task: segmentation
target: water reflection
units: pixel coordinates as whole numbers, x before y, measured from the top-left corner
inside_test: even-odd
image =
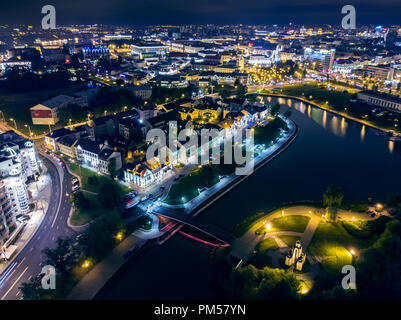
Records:
[[[343,117],[341,121],[341,136],[345,136],[346,134],[346,132],[348,124],[346,121],[347,120]]]
[[[390,140],[389,140],[388,144],[388,148],[390,153],[393,153],[394,149],[394,142]]]
[[[365,125],[362,125],[361,131],[360,134],[361,138],[361,142],[363,142],[365,137],[366,130]]]
[[[325,128],[326,130],[327,124],[327,111],[324,110],[323,112],[322,123],[323,128]]]

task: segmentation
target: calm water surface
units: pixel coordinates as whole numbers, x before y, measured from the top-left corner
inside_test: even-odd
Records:
[[[243,219],[256,213],[268,210],[273,206],[289,201],[306,200],[320,200],[323,191],[328,184],[333,183],[343,188],[346,200],[367,200],[370,196],[375,201],[384,201],[389,192],[401,191],[401,144],[388,141],[387,137],[375,135],[375,130],[303,103],[280,98],[281,112],[292,109],[291,118],[297,123],[299,130],[297,138],[282,154],[256,172],[201,214],[200,217],[226,230],[230,230]],[[98,295],[96,299],[212,299],[213,295],[209,285],[211,268],[209,256],[210,248],[177,234],[161,247],[156,247],[149,250],[139,259],[131,258]],[[276,98],[268,100],[275,103]]]

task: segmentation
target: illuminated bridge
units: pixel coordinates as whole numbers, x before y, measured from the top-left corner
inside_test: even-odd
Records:
[[[196,217],[193,217],[183,212],[180,212],[169,208],[163,207],[157,207],[152,210],[154,214],[160,215],[179,222],[184,223],[218,240],[223,243],[230,245],[235,238],[235,237],[228,233],[200,219]]]

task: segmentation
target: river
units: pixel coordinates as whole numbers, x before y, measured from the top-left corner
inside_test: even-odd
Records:
[[[260,169],[202,213],[201,218],[225,230],[229,230],[246,217],[262,211],[268,211],[271,207],[285,202],[301,200],[320,200],[327,185],[332,183],[342,187],[345,195],[344,200],[366,200],[371,197],[375,201],[385,201],[387,195],[391,192],[401,191],[401,144],[397,142],[389,142],[388,137],[375,135],[376,130],[303,103],[288,99],[278,98],[281,106],[280,113],[290,109],[292,113],[291,117],[299,126],[299,133],[294,142],[280,155]],[[139,257],[132,257],[101,291],[96,298],[101,299],[212,299],[213,295],[209,284],[211,269],[209,256],[210,248],[178,234],[162,246],[152,248]],[[277,98],[268,98],[270,102],[275,102]]]

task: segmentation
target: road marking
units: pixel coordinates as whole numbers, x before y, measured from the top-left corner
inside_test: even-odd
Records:
[[[4,299],[13,288],[15,285],[21,278],[25,273],[27,271],[28,267],[27,266],[24,270],[16,280],[10,287],[6,293],[5,293],[1,299],[1,300],[5,300]]]
[[[13,262],[6,271],[0,278],[0,286],[2,285],[5,280],[10,274],[16,266],[17,264],[17,262]]]
[[[56,212],[56,214],[54,218],[53,222],[51,226],[52,229],[56,221],[56,219],[58,215],[62,201],[63,189],[63,180],[62,182],[61,177],[59,173],[59,180],[61,188],[60,192],[58,208]]]
[[[38,236],[37,240],[40,240],[41,236]]]

